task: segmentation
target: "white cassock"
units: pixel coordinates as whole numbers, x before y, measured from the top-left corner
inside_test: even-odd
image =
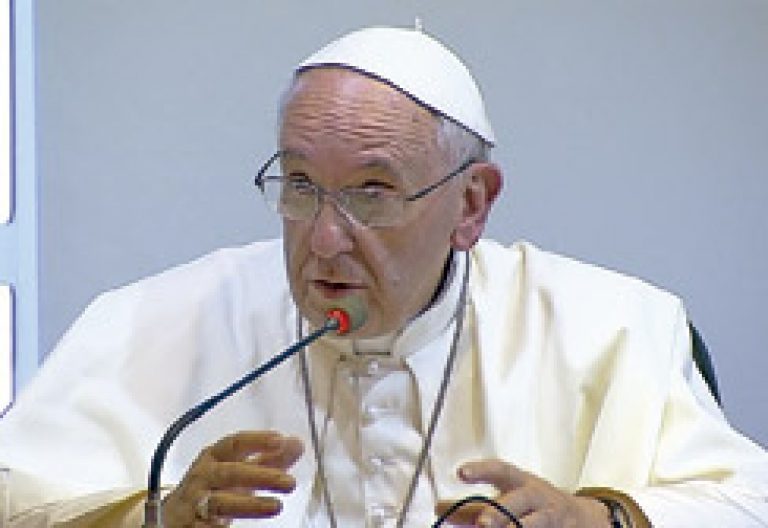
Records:
[[[460,498],[478,489],[458,482],[454,471],[464,461],[490,457],[506,460],[567,490],[596,486],[623,490],[638,502],[655,526],[666,528],[768,526],[768,454],[728,425],[692,363],[685,311],[677,298],[640,281],[547,253],[523,242],[508,248],[483,240],[470,253],[471,268],[467,306],[456,359],[426,466],[418,481],[405,526],[431,527],[435,500]],[[116,499],[126,509],[140,502],[151,454],[165,429],[178,415],[287,347],[297,338],[297,314],[288,290],[280,240],[220,252],[98,297],[59,343],[35,379],[0,423],[0,464],[10,466],[12,526],[44,526]],[[332,507],[341,527],[392,526],[401,506],[436,398],[451,343],[465,260],[455,255],[450,280],[437,302],[396,336],[358,342],[324,337],[307,352],[312,399]],[[285,500],[284,512],[274,521],[249,521],[254,526],[327,526],[327,513],[309,437],[306,398],[298,359],[294,357],[189,427],[173,445],[163,473],[163,484],[177,482],[201,448],[236,430],[272,429],[303,438],[307,450],[292,470],[299,484]],[[139,507],[125,526],[140,526]]]

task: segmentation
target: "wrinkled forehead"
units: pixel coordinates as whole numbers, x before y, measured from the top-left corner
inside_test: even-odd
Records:
[[[410,97],[388,84],[369,75],[345,68],[313,68],[297,74],[283,101],[281,116],[280,140],[281,148],[320,147],[342,147],[370,153],[385,148],[395,149],[397,155],[403,156],[407,154],[428,155],[434,151],[437,118],[433,111],[419,104]]]
[[[281,100],[281,123],[285,116],[285,112],[290,105],[296,106],[303,103],[314,102],[324,108],[331,108],[336,105],[352,105],[356,108],[362,106],[372,111],[388,107],[404,116],[410,116],[410,121],[417,124],[434,125],[438,117],[438,113],[389,83],[374,76],[351,68],[336,66],[329,66],[302,70],[296,73]]]

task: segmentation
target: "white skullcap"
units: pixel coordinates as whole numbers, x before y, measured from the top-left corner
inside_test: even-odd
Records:
[[[483,99],[477,84],[469,71],[459,58],[438,41],[419,30],[382,27],[362,29],[345,35],[327,45],[302,62],[296,70],[297,74],[310,68],[339,66],[353,69],[384,81],[410,96],[422,105],[440,113],[476,134],[491,145],[495,143],[495,137],[485,111]]]

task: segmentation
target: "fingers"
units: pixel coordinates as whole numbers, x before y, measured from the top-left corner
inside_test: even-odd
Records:
[[[562,525],[557,522],[550,510],[544,511],[536,511],[524,517],[524,524],[525,528],[548,528]]]
[[[273,431],[244,431],[227,436],[201,451],[175,490],[169,494],[164,503],[164,512],[168,520],[172,519],[168,526],[217,526],[216,522],[240,518],[263,518],[276,516],[282,510],[282,504],[278,498],[259,496],[259,492],[289,493],[296,488],[296,480],[286,472],[302,454],[303,446],[299,439],[285,436]]]
[[[298,438],[286,437],[278,433],[269,431],[243,431],[223,438],[205,450],[200,460],[201,466],[200,470],[190,472],[201,477],[201,488],[211,490],[224,489],[228,488],[271,491],[287,493],[293,490],[296,485],[295,479],[285,472],[303,453],[303,445]]]
[[[205,450],[216,460],[219,461],[239,461],[258,453],[274,451],[278,451],[282,449],[289,438],[272,431],[242,431],[223,438]],[[300,442],[297,438],[290,441]]]
[[[210,494],[208,509],[211,518],[228,519],[262,518],[274,516],[281,512],[282,506],[280,501],[271,497],[263,497],[257,496],[247,493],[239,493],[231,492],[217,491]]]
[[[499,460],[489,459],[464,463],[457,471],[459,477],[463,482],[471,484],[491,484],[500,492],[501,496],[496,498],[499,502],[503,499],[505,507],[512,505],[511,511],[530,511],[524,501],[525,493],[510,493],[519,488],[522,488],[529,479],[530,475],[512,465]],[[509,521],[495,508],[484,503],[476,502],[465,504],[447,519],[455,526],[505,526]],[[437,515],[444,515],[453,505],[455,501],[439,501],[436,510]]]
[[[470,484],[490,484],[500,492],[495,501],[517,517],[519,521],[524,517],[527,528],[530,515],[540,509],[546,501],[547,495],[541,493],[542,483],[537,477],[509,463],[494,459],[467,462],[458,468],[458,476],[464,482]],[[497,527],[516,526],[506,515],[493,506],[478,503],[462,508],[457,516],[451,516],[451,521],[459,525],[487,527]],[[541,522],[540,514],[532,519],[534,526]]]
[[[263,490],[286,493],[292,491],[296,485],[295,479],[290,475],[279,469],[258,466],[249,463],[235,462],[221,462],[212,467],[208,472],[206,482],[207,488],[213,490],[231,488],[238,488],[256,490]]]
[[[500,492],[505,492],[523,486],[531,478],[530,474],[508,463],[499,460],[491,459],[465,463],[458,470],[458,475],[461,480],[467,483],[483,483],[490,484],[497,488]]]
[[[292,437],[288,437],[283,439],[281,447],[275,450],[260,453],[252,459],[257,465],[268,467],[282,469],[287,469],[293,465],[303,453],[303,444],[298,438]]]
[[[527,528],[553,528],[561,526],[591,526],[604,525],[608,518],[604,507],[596,501],[577,497],[556,487],[546,480],[499,460],[483,460],[466,463],[458,469],[459,478],[466,483],[480,483],[493,485],[500,493],[494,500],[517,518],[518,524],[493,506],[485,505],[478,512],[477,507],[462,510],[458,516],[452,516],[450,521],[465,525],[484,527],[500,527],[523,526]]]
[[[537,511],[542,505],[541,497],[533,493],[526,489],[518,489],[496,498],[496,502],[502,506],[516,517],[519,522],[524,520],[524,525],[529,528],[529,516]],[[477,518],[477,526],[484,528],[514,526],[511,519],[506,515],[493,506],[486,506]]]
[[[241,461],[246,460],[258,466],[268,467],[278,469],[288,469],[299,459],[303,452],[303,443],[296,437],[287,437],[275,432],[265,431],[246,431],[227,436],[208,448],[208,454],[217,461],[225,462]]]

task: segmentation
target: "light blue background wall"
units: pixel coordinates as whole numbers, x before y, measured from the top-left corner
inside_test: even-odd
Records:
[[[445,40],[468,61],[483,86],[499,140],[495,156],[506,172],[506,189],[491,219],[489,234],[508,243],[524,237],[550,249],[642,277],[683,297],[715,356],[727,413],[737,427],[768,445],[766,319],[763,301],[768,295],[765,261],[768,256],[768,147],[768,2],[755,0],[541,1],[331,1],[321,2],[233,0],[218,2],[195,0],[41,0],[37,2],[37,158],[40,189],[40,353],[45,354],[94,294],[194,257],[216,247],[278,235],[278,225],[261,204],[250,183],[259,162],[274,150],[275,102],[294,63],[342,31],[370,24],[410,25],[420,15],[427,31]]]

